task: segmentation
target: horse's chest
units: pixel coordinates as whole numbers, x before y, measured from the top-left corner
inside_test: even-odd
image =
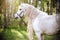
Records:
[[[44,31],[45,27],[43,27],[42,22],[41,25],[38,18],[34,19],[32,22],[32,26],[34,30],[34,31],[38,31],[43,32],[43,29]]]

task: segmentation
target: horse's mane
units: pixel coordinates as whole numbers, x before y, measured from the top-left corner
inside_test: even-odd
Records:
[[[36,16],[40,14],[41,15],[46,15],[48,14],[38,9],[30,4],[24,3],[21,4],[27,6],[31,9],[29,16],[31,18],[35,18]],[[27,14],[27,16],[28,16],[28,15]]]
[[[44,16],[49,15],[47,13],[42,11],[31,5],[29,6],[32,7],[31,14],[34,18],[35,17],[38,15],[42,16],[43,15]]]

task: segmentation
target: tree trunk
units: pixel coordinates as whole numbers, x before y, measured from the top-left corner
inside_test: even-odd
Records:
[[[6,8],[4,11],[4,31],[6,29],[7,25],[6,14]]]
[[[37,4],[38,0],[36,0],[35,3],[35,7],[37,7]]]
[[[43,11],[45,11],[44,6],[44,0],[43,1]]]
[[[49,15],[52,15],[53,11],[53,0],[51,0],[50,3],[50,11]]]
[[[49,15],[49,1],[47,1],[47,11],[46,11]]]
[[[57,0],[57,6],[56,11],[57,17],[56,21],[57,19],[58,26],[60,29],[60,0]],[[56,37],[56,40],[60,40],[60,30],[59,30]]]
[[[6,29],[7,25],[6,13],[6,0],[4,2],[4,7],[5,5],[4,10],[4,31]]]
[[[37,8],[41,10],[41,0],[37,0]]]
[[[41,0],[41,10],[44,11],[45,10],[44,7],[44,0]]]

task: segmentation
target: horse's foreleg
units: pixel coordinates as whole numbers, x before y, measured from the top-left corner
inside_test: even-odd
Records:
[[[33,40],[33,31],[31,23],[29,21],[27,28],[28,36],[29,40]]]
[[[36,32],[35,31],[36,37],[37,35],[38,40],[42,40],[42,37],[40,31]]]
[[[33,31],[31,27],[27,27],[28,36],[29,40],[33,40]]]

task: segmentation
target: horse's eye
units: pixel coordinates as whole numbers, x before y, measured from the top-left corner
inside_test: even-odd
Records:
[[[22,10],[21,8],[20,10]]]

